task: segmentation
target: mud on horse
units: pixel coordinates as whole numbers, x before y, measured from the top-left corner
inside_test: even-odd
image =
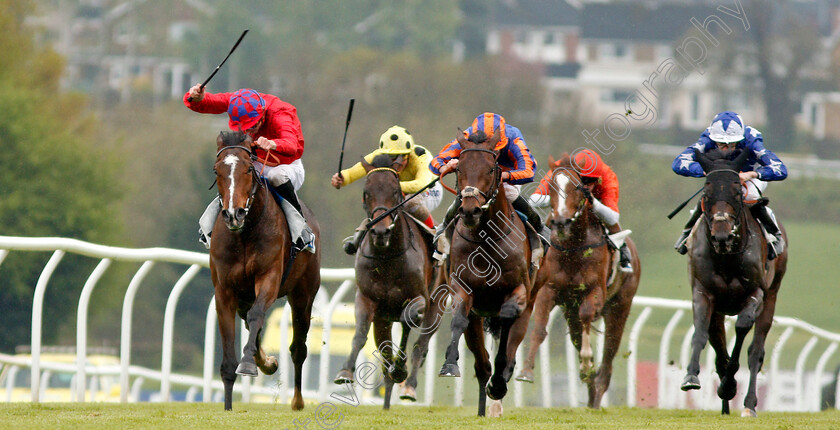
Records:
[[[446,295],[431,294],[439,269],[432,258],[431,234],[423,232],[418,221],[412,219],[408,212],[398,208],[371,227],[365,234],[355,259],[356,283],[358,287],[355,299],[356,330],[352,343],[352,350],[345,364],[334,380],[336,384],[352,383],[356,360],[360,351],[366,344],[371,323],[373,323],[375,341],[382,361],[385,378],[384,409],[389,409],[393,383],[406,382],[400,399],[416,401],[417,374],[428,352],[428,343],[436,328],[435,322],[442,312],[440,302]],[[400,186],[398,169],[401,164],[401,159],[392,160],[389,154],[380,154],[369,165],[363,158],[362,163],[367,173],[363,196],[364,208],[370,221],[404,201]],[[412,369],[409,377],[406,367],[406,346],[412,328],[431,328],[420,332],[412,353]],[[402,334],[399,348],[392,343],[391,332],[393,322],[402,323]]]
[[[516,351],[526,332],[533,302],[529,301],[532,283],[529,271],[531,250],[524,223],[515,213],[505,195],[495,148],[500,139],[500,133],[497,129],[489,139],[482,131],[475,132],[466,139],[461,131],[456,137],[462,149],[456,171],[459,194],[462,201],[451,242],[447,273],[454,308],[451,326],[451,342],[446,351],[446,358],[439,375],[443,377],[460,377],[458,345],[461,334],[465,336],[466,344],[475,357],[475,371],[479,385],[478,416],[485,415],[486,397],[493,399],[490,409],[490,416],[501,416],[501,400],[507,393],[507,384],[513,373]],[[499,347],[492,367],[485,345],[483,330],[485,323],[498,341]]]
[[[534,361],[538,348],[547,335],[546,327],[551,310],[557,305],[563,308],[572,342],[579,353],[581,379],[588,384],[588,407],[599,408],[603,396],[610,384],[613,360],[619,349],[623,332],[639,282],[641,272],[638,253],[633,242],[627,237],[627,245],[631,253],[632,273],[617,270],[618,255],[610,246],[605,228],[593,211],[591,202],[586,198],[579,174],[573,169],[569,154],[563,154],[561,165],[553,171],[549,188],[551,213],[547,222],[552,231],[550,247],[537,274],[534,287],[535,303],[534,315],[535,323],[531,338],[528,356],[517,380],[533,382]],[[592,323],[602,316],[605,320],[605,340],[600,367],[595,371],[593,364],[593,353],[590,340]],[[548,165],[556,165],[551,158]]]
[[[742,416],[756,416],[756,376],[762,365],[764,357],[764,344],[772,323],[778,291],[785,272],[788,255],[786,250],[771,261],[767,261],[767,242],[761,228],[744,203],[739,176],[740,169],[749,152],[745,151],[732,161],[721,158],[719,152],[709,153],[719,157],[709,156],[696,151],[695,158],[707,173],[701,205],[703,214],[691,233],[688,255],[689,278],[691,283],[694,320],[691,357],[681,389],[686,391],[700,388],[699,373],[699,355],[708,340],[716,354],[715,367],[721,381],[717,392],[722,401],[722,414],[730,414],[729,401],[736,395],[737,387],[735,376],[739,368],[739,357],[746,335],[755,325],[755,331],[748,355],[750,378]],[[737,315],[735,326],[735,341],[731,356],[726,351],[725,315]],[[787,238],[783,227],[779,224],[786,242]]]
[[[257,368],[266,374],[273,374],[278,366],[276,359],[265,354],[260,345],[266,312],[277,298],[286,296],[292,309],[293,337],[290,350],[295,370],[295,390],[291,405],[294,410],[303,409],[304,403],[301,393],[302,367],[307,354],[306,339],[309,328],[312,305],[320,284],[320,258],[319,227],[312,213],[305,205],[301,204],[305,218],[315,234],[316,253],[302,252],[295,256],[286,219],[282,209],[271,197],[267,182],[255,171],[252,161],[255,157],[251,150],[251,138],[240,132],[222,132],[217,139],[218,150],[214,167],[222,206],[221,214],[216,221],[210,252],[210,269],[215,291],[215,303],[219,321],[223,352],[221,371],[225,394],[225,410],[232,409],[232,391],[237,374],[257,377]],[[250,333],[238,367],[235,346],[236,314],[245,321]]]

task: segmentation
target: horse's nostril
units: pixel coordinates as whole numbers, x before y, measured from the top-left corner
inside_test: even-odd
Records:
[[[244,219],[247,214],[247,210],[244,208],[237,208],[236,211],[236,219],[240,221]]]
[[[229,211],[225,210],[222,211],[222,216],[225,221],[230,221],[231,217]]]

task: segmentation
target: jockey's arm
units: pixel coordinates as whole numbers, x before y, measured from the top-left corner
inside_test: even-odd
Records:
[[[416,173],[413,179],[399,182],[401,189],[404,193],[409,194],[417,192],[434,180],[435,176],[429,168],[432,158],[431,154],[424,150],[421,155],[417,155],[416,152],[409,154],[409,164],[405,167],[405,171]]]
[[[503,172],[503,180],[512,184],[519,184],[532,182],[535,174],[536,163],[525,143],[523,139],[518,137],[508,142],[508,146],[501,151],[509,151],[513,156],[515,163],[515,167],[507,172]],[[504,173],[507,173],[507,179],[504,178]]]
[[[777,155],[763,146],[763,138],[761,133],[751,127],[747,127],[748,138],[747,139],[747,146],[753,153],[756,159],[761,166],[755,169],[757,179],[764,181],[777,181],[786,179],[788,173],[786,167]]]
[[[269,126],[271,130],[277,130],[279,133],[279,137],[270,136],[270,139],[277,145],[273,151],[284,156],[298,158],[303,155],[303,145],[299,140],[296,131],[295,120],[292,112],[283,110],[269,117],[266,113],[266,121],[270,122]]]

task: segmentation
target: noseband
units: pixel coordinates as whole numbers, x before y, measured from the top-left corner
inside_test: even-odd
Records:
[[[365,209],[367,213],[369,222],[376,218],[376,213],[379,211],[388,211],[393,209],[385,206],[378,206],[368,210],[367,203],[365,200]],[[395,169],[387,167],[381,167],[379,168],[374,168],[367,172],[366,176],[376,172],[390,172],[394,174],[397,180],[398,188],[399,186],[399,174]],[[388,231],[392,231],[395,226],[402,209],[402,205],[394,211],[391,224],[388,226]],[[404,198],[400,190],[400,200],[397,204],[398,206]]]
[[[247,216],[254,201],[257,190],[263,181],[263,180],[256,172],[252,164],[250,168],[253,179],[252,187],[244,209],[246,216]],[[235,149],[244,150],[252,161],[256,159],[256,155],[247,147],[239,145],[227,146],[222,148],[217,152],[216,159],[226,150]],[[219,204],[222,204],[221,200]]]
[[[501,180],[501,169],[498,164],[496,152],[488,149],[480,148],[469,148],[461,150],[461,154],[468,152],[482,152],[490,154],[494,157],[494,176],[492,188],[486,193],[473,186],[466,186],[458,192],[458,198],[462,200],[465,198],[477,198],[480,196],[484,198],[486,202],[479,207],[484,213],[495,201],[498,195],[499,189],[498,185]],[[456,167],[456,176],[461,168],[460,167]]]

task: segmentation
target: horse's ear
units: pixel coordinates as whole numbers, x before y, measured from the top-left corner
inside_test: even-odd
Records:
[[[458,130],[458,132],[456,136],[456,140],[462,148],[463,148],[467,140],[464,132],[460,127],[456,130]]]
[[[253,141],[252,137],[248,134],[247,133],[243,133],[244,135],[244,137],[242,141],[245,146],[250,147],[253,145]]]
[[[497,145],[501,140],[501,132],[500,128],[497,128],[492,135],[489,140],[490,147],[491,149],[495,149]]]
[[[224,144],[224,131],[220,131],[219,135],[217,137],[217,150],[221,150]]]
[[[704,172],[709,173],[712,169],[712,162],[704,153],[700,152],[697,148],[693,148],[694,154],[694,160],[698,162],[701,166]]]
[[[746,160],[749,154],[747,150],[742,150],[740,154],[732,161],[732,164],[733,170],[740,172],[742,167]]]
[[[548,158],[548,166],[553,168],[556,162],[556,161],[552,155],[549,155]]]
[[[367,173],[368,172],[375,168],[369,163],[368,163],[364,157],[361,157],[361,164]]]
[[[398,173],[402,171],[407,164],[403,166],[403,161],[409,156],[406,154],[400,154],[400,155],[396,157],[393,161],[391,165],[391,168],[398,172]]]

